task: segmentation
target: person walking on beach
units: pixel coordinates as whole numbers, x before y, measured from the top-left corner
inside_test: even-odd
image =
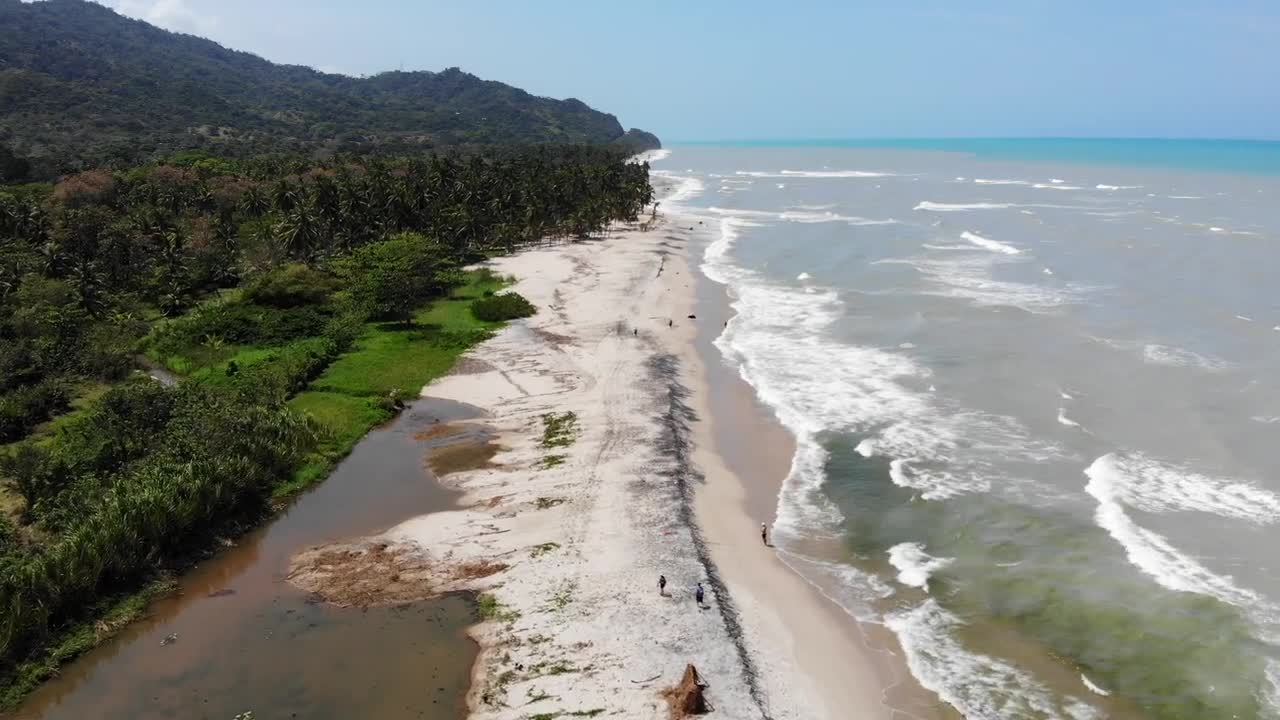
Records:
[[[704,598],[705,592],[703,587],[701,583],[698,583],[696,587],[695,596],[698,607],[701,608],[704,606]]]
[[[666,596],[665,588],[667,584],[667,580],[664,575],[660,575],[658,580],[658,584],[660,596]]]
[[[761,523],[761,529],[760,529],[762,541],[766,547],[770,546],[768,535],[768,529],[766,523]]]

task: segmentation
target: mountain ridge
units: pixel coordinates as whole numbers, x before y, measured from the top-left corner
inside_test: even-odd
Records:
[[[657,137],[640,130],[625,130],[614,115],[592,109],[577,98],[548,99],[496,81],[478,78],[455,67],[440,71],[390,71],[362,78],[326,73],[304,66],[281,64],[192,35],[167,31],[85,0],[0,1],[0,142],[47,173],[92,165],[139,161],[197,147],[231,155],[279,152],[322,154],[337,152],[401,152],[464,145],[548,143],[615,143],[639,150],[659,146]]]

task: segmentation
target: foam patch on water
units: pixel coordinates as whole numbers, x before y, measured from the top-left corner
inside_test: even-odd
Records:
[[[875,264],[904,264],[912,267],[927,277],[933,284],[921,290],[922,294],[964,299],[980,306],[993,307],[1006,306],[1019,308],[1032,313],[1051,312],[1065,305],[1081,302],[1089,288],[1074,284],[1049,284],[1043,285],[997,280],[992,277],[993,263],[1009,261],[986,254],[968,257],[949,252],[949,257],[933,257],[893,258],[875,261]]]
[[[1020,254],[1022,251],[1017,248],[1001,242],[984,237],[970,231],[965,231],[961,233],[961,238],[978,247],[996,252],[1013,255]]]
[[[637,164],[645,162],[653,163],[670,157],[672,151],[668,149],[655,149],[653,150],[645,151],[638,154],[631,159],[631,162]]]
[[[1091,681],[1089,678],[1082,673],[1080,676],[1082,682],[1089,691],[1101,696],[1110,696],[1110,692],[1105,690]]]
[[[889,615],[885,623],[898,637],[913,675],[927,688],[958,710],[969,720],[1007,720],[1011,718],[1047,718],[1057,720],[1100,720],[1104,715],[1095,708],[1074,697],[1059,698],[1046,686],[1008,662],[966,649],[953,635],[963,623],[931,598],[919,606]]]
[[[682,203],[699,196],[704,192],[705,186],[699,178],[690,176],[683,176],[664,171],[653,171],[653,175],[671,179],[677,184],[670,194],[660,199],[660,202],[665,203],[671,207],[680,208]]]
[[[976,178],[972,181],[978,184],[991,185],[1018,185],[1027,186],[1032,184],[1030,181],[1020,180],[990,179]]]
[[[1231,366],[1224,360],[1175,347],[1152,343],[1143,346],[1143,356],[1145,363],[1175,367],[1193,367],[1214,372],[1223,371]]]
[[[915,210],[937,212],[962,212],[976,210],[1007,209],[1017,206],[1010,203],[990,203],[986,202],[961,204],[957,203],[943,203],[928,201],[922,201],[913,208]]]
[[[899,571],[896,577],[897,581],[905,585],[921,588],[928,592],[928,581],[934,573],[954,563],[954,558],[933,557],[926,552],[923,544],[914,542],[905,542],[892,546],[888,552],[890,564]]]
[[[797,453],[780,495],[778,523],[780,529],[838,535],[840,514],[820,490],[825,480],[826,455],[818,436],[829,431],[858,433],[873,441],[878,455],[899,460],[900,481],[919,491],[924,499],[940,499],[970,492],[984,492],[999,475],[984,457],[1019,459],[1053,457],[1060,451],[1034,439],[1012,418],[941,405],[936,395],[910,389],[907,381],[930,377],[930,371],[899,351],[843,343],[831,337],[831,328],[846,312],[838,293],[814,287],[775,284],[733,263],[731,249],[752,222],[749,218],[727,217],[721,220],[721,235],[706,248],[702,268],[707,277],[730,288],[735,315],[715,343],[797,439]]]
[[[797,275],[797,280],[802,281],[809,280],[812,276],[806,272],[802,272]]]
[[[1270,524],[1280,521],[1280,496],[1244,480],[1209,476],[1178,465],[1157,461],[1139,453],[1105,455],[1094,464],[1103,475],[1099,482],[1107,483],[1106,493],[1130,507],[1152,513],[1181,512],[1202,512],[1259,524]]]
[[[1098,502],[1094,521],[1120,544],[1130,562],[1161,585],[1175,591],[1196,593],[1216,598],[1226,603],[1259,613],[1269,613],[1273,610],[1267,601],[1254,591],[1237,586],[1231,577],[1214,573],[1193,558],[1181,552],[1164,537],[1137,524],[1127,513],[1128,501],[1159,506],[1168,504],[1139,489],[1144,480],[1136,478],[1139,488],[1132,487],[1136,481],[1123,457],[1109,453],[1097,459],[1084,472],[1089,479],[1085,489]],[[1214,501],[1212,507],[1236,509],[1234,503]],[[1195,504],[1194,496],[1170,501],[1174,504]]]
[[[873,219],[856,216],[844,215],[826,210],[789,210],[777,212],[764,210],[728,208],[714,206],[704,209],[707,212],[726,217],[747,218],[768,221],[778,221],[808,224],[838,222],[856,226],[885,225],[895,224],[899,221],[892,218],[884,219]]]
[[[781,549],[778,553],[779,558],[789,567],[815,587],[826,597],[834,602],[848,614],[861,622],[879,623],[881,618],[874,608],[875,602],[893,596],[894,589],[874,574],[864,572],[848,564],[826,561],[804,556]]]
[[[1097,184],[1095,189],[1110,191],[1132,189],[1140,189],[1142,185],[1119,185]]]
[[[1280,661],[1273,658],[1267,658],[1265,666],[1265,673],[1267,685],[1263,690],[1263,700],[1271,711],[1270,717],[1280,717]]]
[[[1058,412],[1057,419],[1059,423],[1065,426],[1077,428],[1081,427],[1080,424],[1067,417],[1065,413],[1065,408],[1060,408]]]
[[[787,178],[792,177],[815,178],[875,178],[896,176],[892,173],[854,170],[784,170],[778,172],[772,171],[737,171],[737,175],[762,178]]]

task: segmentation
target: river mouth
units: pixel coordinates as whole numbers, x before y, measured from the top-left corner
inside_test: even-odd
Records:
[[[178,592],[153,604],[145,618],[123,630],[117,637],[62,668],[59,675],[35,690],[15,716],[22,719],[103,718],[231,718],[250,711],[258,718],[464,718],[465,700],[478,647],[464,632],[476,620],[473,600],[463,593],[394,607],[342,608],[327,604],[285,582],[291,557],[306,548],[375,534],[411,517],[456,507],[458,494],[441,487],[428,467],[428,458],[460,438],[453,434],[428,431],[444,423],[481,417],[480,409],[452,401],[424,398],[416,401],[391,423],[368,434],[326,480],[298,498],[281,515],[180,577]]]

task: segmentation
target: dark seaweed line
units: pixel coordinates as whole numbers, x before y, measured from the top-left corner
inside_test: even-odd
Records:
[[[667,402],[659,419],[662,429],[656,448],[660,455],[671,460],[670,466],[657,474],[673,479],[679,492],[678,519],[689,528],[698,561],[702,566],[717,599],[717,606],[742,665],[749,692],[765,720],[772,720],[764,690],[761,686],[759,671],[748,649],[738,611],[712,559],[693,509],[694,482],[704,478],[693,466],[690,456],[691,448],[690,425],[699,418],[687,402],[689,391],[679,380],[679,361],[674,355],[664,353],[653,356],[647,362],[652,377],[666,385]]]

